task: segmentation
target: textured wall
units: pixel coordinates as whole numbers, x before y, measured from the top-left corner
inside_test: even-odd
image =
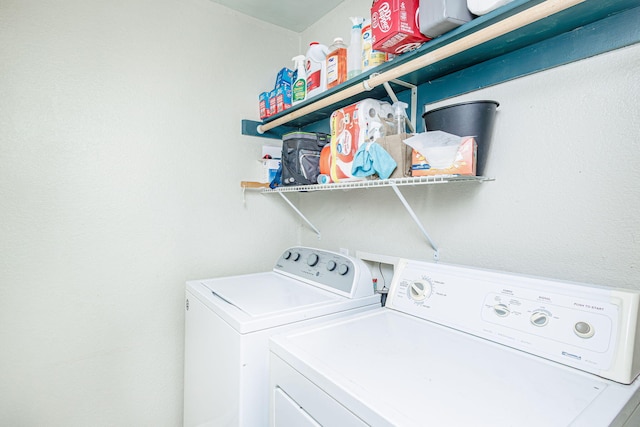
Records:
[[[500,104],[485,175],[495,177],[495,182],[412,187],[402,190],[432,238],[440,246],[440,261],[617,286],[640,287],[640,217],[636,214],[640,209],[640,170],[637,166],[640,161],[640,107],[637,101],[640,91],[637,71],[640,64],[640,44],[615,51],[427,106],[428,109],[460,101],[495,98]],[[333,248],[339,247],[421,259],[432,259],[433,252],[391,190],[383,189],[301,195],[301,209],[323,233],[319,243],[312,232],[305,228],[303,241]]]
[[[5,0],[0,3],[0,338],[0,426],[179,426],[182,418],[183,302],[184,280],[269,269],[283,247],[297,242],[297,227],[291,227],[285,206],[256,194],[248,194],[246,207],[238,181],[260,177],[260,139],[240,136],[240,119],[258,117],[257,94],[273,84],[276,72],[298,47],[299,35],[237,14],[205,0],[66,1],[56,2]]]

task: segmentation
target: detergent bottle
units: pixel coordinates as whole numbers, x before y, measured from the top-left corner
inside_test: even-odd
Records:
[[[350,43],[348,47],[347,60],[348,61],[347,68],[347,78],[350,79],[358,75],[362,72],[362,24],[364,20],[362,17],[351,17],[352,24],[350,40]]]
[[[305,67],[307,82],[307,98],[315,96],[325,91],[326,89],[326,57],[328,53],[328,47],[317,42],[311,42],[306,55]]]
[[[303,101],[307,98],[307,80],[305,68],[305,55],[299,55],[291,59],[295,62],[295,68],[297,72],[296,77],[293,83],[292,88],[292,105],[295,105]]]
[[[342,83],[347,80],[347,47],[342,38],[337,37],[329,48],[329,53],[326,60],[327,86],[327,90]]]

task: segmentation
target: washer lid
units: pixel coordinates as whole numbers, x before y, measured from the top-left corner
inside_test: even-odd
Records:
[[[262,330],[368,306],[373,307],[379,305],[379,297],[375,295],[359,298],[347,298],[275,272],[266,272],[253,274],[187,282],[187,290],[200,300],[210,309],[241,334]]]
[[[240,276],[202,281],[203,285],[211,291],[216,296],[250,316],[255,317],[266,316],[313,305],[340,300],[344,298],[274,273],[268,273],[260,276]]]

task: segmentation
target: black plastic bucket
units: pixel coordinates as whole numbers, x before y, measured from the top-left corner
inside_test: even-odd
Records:
[[[438,130],[453,134],[460,136],[474,136],[477,143],[477,160],[476,173],[480,176],[483,174],[489,149],[494,126],[496,109],[499,105],[498,101],[486,100],[466,102],[445,106],[425,112],[423,117],[427,131],[434,131]]]

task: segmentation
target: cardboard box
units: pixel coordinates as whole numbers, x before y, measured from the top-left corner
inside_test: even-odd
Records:
[[[397,162],[397,167],[388,179],[407,177],[411,177],[412,155],[412,149],[402,141],[411,135],[403,134],[398,135],[392,135],[377,139],[375,142],[381,145],[391,156]]]
[[[373,36],[373,48],[376,50],[398,55],[415,49],[430,39],[420,33],[419,18],[419,0],[374,0],[371,10],[371,24]]]
[[[275,87],[275,111],[271,113],[275,114],[279,113],[291,107],[292,103],[292,97],[291,84],[287,83],[283,83]]]
[[[259,109],[260,119],[264,119],[269,117],[272,115],[271,112],[269,104],[269,92],[264,92],[259,95]]]
[[[266,183],[270,183],[274,179],[282,161],[273,159],[267,160],[262,160],[263,170],[263,175],[262,182]]]
[[[287,84],[291,85],[293,82],[293,72],[292,70],[285,67],[286,68],[283,68],[277,73],[275,82],[274,87],[278,88],[277,87],[283,84]]]
[[[467,137],[462,142],[456,154],[455,159],[449,167],[439,169],[433,168],[429,165],[429,160],[415,150],[412,150],[412,155],[411,176],[415,176],[454,175],[465,175],[476,176],[477,148],[477,144],[474,137]]]
[[[274,89],[269,92],[269,102],[268,107],[270,112],[269,115],[275,115],[276,113],[276,90]]]

